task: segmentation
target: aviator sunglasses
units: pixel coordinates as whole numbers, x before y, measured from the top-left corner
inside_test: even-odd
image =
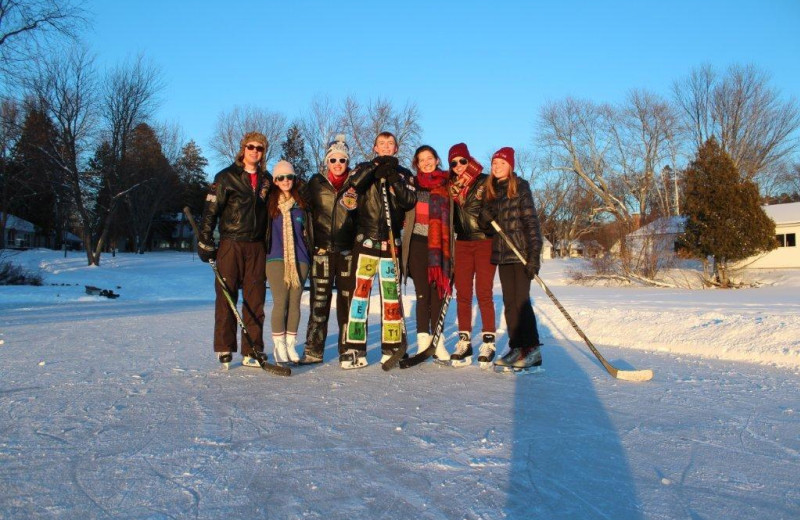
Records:
[[[468,160],[464,158],[454,160],[450,162],[450,166],[454,168],[459,164],[464,165],[468,164]]]
[[[257,151],[263,153],[265,149],[264,147],[265,146],[248,144],[245,148],[251,151],[255,149]]]
[[[345,164],[347,161],[347,159],[343,158],[330,158],[329,160],[330,164],[335,164],[338,162],[342,164]]]
[[[287,175],[280,175],[275,177],[275,182],[280,182],[286,180],[294,181],[296,177],[294,174],[289,174]]]

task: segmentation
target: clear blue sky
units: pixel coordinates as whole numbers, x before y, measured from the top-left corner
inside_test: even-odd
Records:
[[[304,0],[239,2],[154,0],[130,2],[87,0],[95,25],[86,38],[102,66],[109,66],[141,52],[162,69],[166,85],[157,119],[181,124],[187,138],[194,138],[211,161],[209,174],[224,166],[213,161],[209,141],[218,114],[237,105],[253,104],[284,113],[290,120],[305,111],[316,94],[338,101],[351,94],[363,101],[385,97],[401,107],[408,101],[416,101],[422,116],[423,140],[444,155],[453,143],[465,141],[477,158],[484,158],[499,147],[531,148],[540,105],[569,95],[601,102],[619,102],[631,88],[642,88],[667,95],[672,83],[700,64],[711,63],[721,71],[731,64],[753,63],[772,74],[772,84],[785,96],[800,99],[800,0],[730,0],[624,1],[570,0],[466,1],[313,2]]]

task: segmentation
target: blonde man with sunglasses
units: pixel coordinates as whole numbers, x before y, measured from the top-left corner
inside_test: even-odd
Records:
[[[264,346],[263,337],[264,307],[266,284],[265,264],[266,260],[265,239],[267,216],[266,196],[272,183],[272,176],[265,170],[265,155],[268,145],[267,137],[257,132],[250,132],[243,137],[234,163],[217,173],[208,190],[199,229],[198,255],[204,263],[214,259],[232,297],[237,302],[240,289],[243,297],[242,318],[257,350],[263,352]],[[237,349],[237,321],[226,300],[219,284],[215,283],[216,298],[215,305],[214,349],[221,363],[228,365]],[[250,350],[249,344],[242,337],[241,350],[243,357],[242,366],[260,367]],[[219,227],[219,247],[214,244],[214,231]]]

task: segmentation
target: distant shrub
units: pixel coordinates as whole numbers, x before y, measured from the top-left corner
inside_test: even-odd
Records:
[[[8,261],[0,261],[0,285],[26,285],[41,286],[43,283],[42,276],[38,274],[27,272],[23,268]]]

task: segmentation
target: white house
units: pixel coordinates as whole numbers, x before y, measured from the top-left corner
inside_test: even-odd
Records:
[[[636,255],[647,255],[667,253],[674,253],[679,235],[685,230],[686,216],[671,216],[659,218],[636,230],[627,235],[627,245],[631,254]],[[620,243],[616,242],[610,251],[614,254],[620,254]]]
[[[740,268],[770,269],[779,268],[800,268],[800,248],[797,243],[797,238],[800,234],[800,202],[762,206],[766,213],[776,223],[776,237],[780,246],[774,250],[764,254],[754,256],[736,264],[735,267]]]

